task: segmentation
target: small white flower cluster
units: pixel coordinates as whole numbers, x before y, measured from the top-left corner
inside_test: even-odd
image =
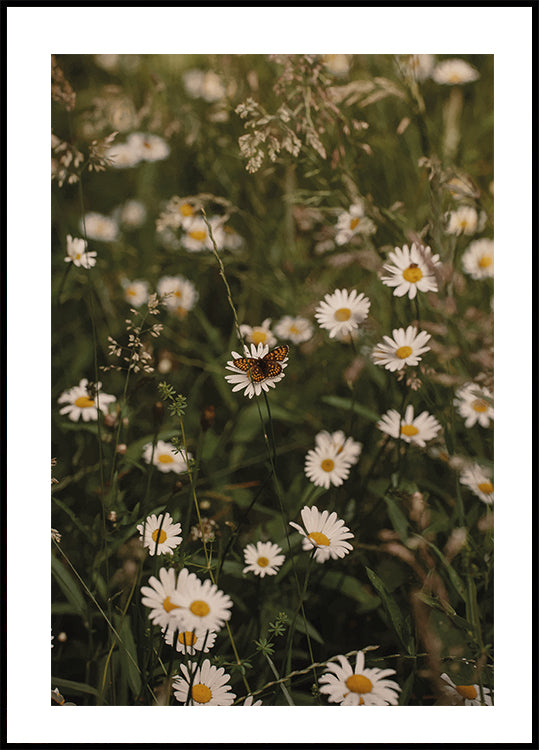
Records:
[[[151,162],[160,161],[168,158],[170,152],[170,148],[167,142],[158,135],[136,132],[130,134],[124,143],[114,143],[107,151],[106,157],[111,166],[117,169],[124,169],[134,167],[144,161]]]
[[[243,238],[228,224],[226,215],[216,215],[207,217],[207,223],[199,210],[201,206],[200,200],[173,196],[168,202],[156,222],[156,229],[162,241],[172,249],[178,249],[182,247],[189,252],[195,253],[212,251],[216,247],[218,251],[225,250],[235,251],[243,245]],[[179,239],[175,236],[178,230],[182,230]]]

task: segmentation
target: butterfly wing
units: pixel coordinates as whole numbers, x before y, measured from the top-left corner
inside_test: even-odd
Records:
[[[235,366],[242,371],[250,373],[251,379],[255,382],[260,382],[265,379],[266,376],[261,369],[260,364],[259,364],[261,360],[254,358],[237,358],[233,360],[234,367]]]
[[[280,362],[284,360],[288,354],[289,350],[289,345],[280,345],[267,353],[263,358],[264,361],[269,362]]]
[[[258,383],[268,378],[278,376],[282,371],[282,367],[279,363],[285,359],[288,353],[289,349],[288,345],[281,345],[270,351],[262,358],[238,358],[234,359],[233,364],[239,369],[250,374],[251,381]]]

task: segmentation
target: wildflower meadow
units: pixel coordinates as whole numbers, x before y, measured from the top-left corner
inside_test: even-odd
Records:
[[[59,54],[52,56],[52,320],[51,685],[53,706],[490,706],[494,705],[494,367],[493,286],[494,280],[493,55],[216,54],[212,55]]]

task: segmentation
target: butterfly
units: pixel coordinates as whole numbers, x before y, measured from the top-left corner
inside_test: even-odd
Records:
[[[242,371],[250,373],[250,376],[253,382],[259,383],[269,378],[278,376],[282,371],[282,367],[280,363],[285,359],[289,351],[289,345],[281,345],[270,351],[266,355],[261,358],[253,358],[249,357],[243,358],[237,358],[233,360],[233,364]]]

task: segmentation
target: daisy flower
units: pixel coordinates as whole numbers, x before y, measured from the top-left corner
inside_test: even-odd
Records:
[[[173,523],[173,519],[168,512],[164,514],[164,518],[162,513],[157,518],[155,514],[147,517],[144,523],[136,526],[139,532],[144,546],[148,547],[150,556],[172,553],[173,549],[181,544],[182,540],[180,523]]]
[[[251,343],[251,349],[244,347],[244,358],[236,352],[232,352],[233,360],[228,361],[226,368],[234,374],[225,376],[225,380],[234,386],[232,392],[244,389],[244,395],[251,398],[255,395],[259,396],[263,390],[268,392],[270,387],[274,388],[276,383],[284,378],[284,370],[288,364],[288,348],[285,344],[269,353],[269,346],[260,343],[256,346]],[[251,363],[247,362],[247,359],[263,360],[263,364]],[[241,360],[241,366],[236,363]]]
[[[426,441],[433,439],[441,428],[440,423],[431,415],[425,411],[414,418],[414,409],[412,405],[408,405],[403,418],[394,408],[390,410],[377,422],[377,428],[394,438],[399,438],[404,441],[421,447],[425,447]]]
[[[153,134],[131,133],[127,141],[127,146],[132,149],[133,153],[138,155],[140,160],[151,162],[162,160],[167,158],[170,153],[170,148],[166,141],[159,136]]]
[[[187,312],[193,308],[198,299],[198,293],[193,284],[181,275],[173,276],[168,276],[162,277],[159,281],[157,287],[158,294],[164,298],[164,302],[168,309],[175,312],[181,317],[185,316]]]
[[[341,430],[331,433],[325,430],[318,433],[315,437],[315,443],[318,448],[326,449],[327,447],[334,448],[337,452],[345,461],[351,465],[357,463],[363,447],[361,443],[355,441],[350,437],[346,437],[345,433]]]
[[[341,655],[337,657],[339,664],[329,662],[327,666],[328,671],[319,678],[320,692],[328,695],[328,702],[354,706],[365,705],[383,706],[390,705],[398,705],[398,692],[402,689],[395,681],[386,679],[390,675],[396,674],[394,669],[364,668],[365,657],[363,652],[358,651],[354,670],[345,656]]]
[[[222,240],[224,249],[233,250],[239,249],[243,245],[244,241],[243,237],[230,226],[228,225],[224,225],[223,228]]]
[[[350,241],[353,236],[359,233],[366,234],[371,234],[375,232],[376,228],[373,222],[365,215],[363,203],[359,202],[350,206],[349,210],[340,214],[337,221],[336,230],[335,241],[337,245],[343,245]]]
[[[142,160],[142,156],[140,148],[140,144],[131,140],[123,143],[116,143],[109,147],[106,152],[106,159],[114,169],[128,169],[137,166]]]
[[[249,695],[245,700],[243,705],[246,706],[258,706],[263,705],[261,700],[256,700],[258,701],[253,702],[253,696]]]
[[[285,559],[285,556],[281,554],[282,550],[279,546],[271,542],[259,542],[255,545],[249,543],[244,550],[244,558],[247,565],[243,570],[244,574],[248,572],[253,572],[262,578],[266,575],[275,575],[278,571]]]
[[[151,621],[158,625],[164,630],[184,630],[183,613],[180,605],[175,601],[177,594],[177,585],[183,587],[190,578],[196,579],[196,575],[188,572],[186,568],[181,569],[177,581],[174,569],[167,569],[163,567],[159,571],[159,580],[154,576],[150,577],[148,581],[149,586],[141,586],[142,604],[152,609],[149,615]]]
[[[257,346],[260,344],[272,347],[276,344],[277,340],[270,329],[271,319],[269,317],[263,321],[261,325],[253,327],[243,324],[239,326],[241,335],[243,336],[248,344],[253,344]]]
[[[169,645],[175,645],[176,649],[179,653],[186,654],[193,656],[198,652],[202,651],[206,654],[213,646],[216,639],[216,633],[211,631],[198,631],[174,630],[170,628],[164,632],[165,642]]]
[[[117,238],[119,230],[117,222],[112,218],[96,212],[88,212],[81,221],[81,230],[88,238],[104,242],[108,242],[113,241]]]
[[[382,282],[389,287],[395,287],[394,296],[401,297],[408,294],[409,299],[414,299],[418,291],[425,292],[432,291],[437,293],[438,289],[435,273],[435,267],[440,265],[439,254],[433,255],[430,247],[426,247],[413,243],[410,250],[406,244],[401,248],[396,247],[394,252],[389,253],[389,261],[382,268],[390,274],[381,277]]]
[[[432,73],[432,78],[436,83],[449,85],[462,84],[475,81],[479,78],[479,72],[473,66],[461,59],[448,59],[438,63]]]
[[[182,609],[182,615],[185,630],[200,632],[207,630],[218,632],[231,617],[232,600],[225,594],[209,579],[201,581],[192,573],[189,578],[179,582],[172,601]]]
[[[116,397],[112,395],[106,394],[101,392],[101,383],[92,384],[91,393],[88,388],[88,380],[84,378],[80,380],[79,385],[63,392],[58,399],[58,404],[67,404],[60,409],[60,414],[67,414],[70,420],[76,422],[81,417],[84,422],[93,421],[97,421],[98,417],[98,408],[104,413],[108,413],[108,405],[116,401]]]
[[[397,370],[401,369],[407,365],[414,366],[418,364],[421,359],[421,355],[430,350],[430,346],[426,346],[426,342],[431,338],[430,334],[423,331],[419,332],[414,326],[410,325],[406,330],[403,328],[392,330],[393,340],[388,336],[384,336],[384,342],[377,344],[372,353],[373,360],[376,365],[380,365],[393,372]]]
[[[337,519],[337,515],[334,511],[330,514],[326,509],[320,513],[316,506],[304,506],[301,512],[302,519],[305,529],[293,522],[288,523],[304,537],[302,544],[304,550],[315,550],[314,557],[317,562],[322,563],[330,558],[334,559],[341,558],[348,554],[353,546],[347,540],[354,536],[344,524],[343,520]]]
[[[149,285],[147,281],[140,280],[132,281],[126,279],[122,280],[122,284],[126,301],[132,306],[137,308],[144,304],[148,301],[148,291]]]
[[[154,450],[152,443],[146,444],[143,449],[143,457],[146,463],[153,463],[161,472],[166,473],[173,472],[179,474],[187,471],[188,464],[193,458],[189,452],[185,456],[185,451],[175,452],[176,450],[172,443],[158,440]],[[153,462],[152,459],[152,450],[153,452]]]
[[[70,235],[66,235],[67,254],[63,261],[67,262],[72,262],[74,266],[81,267],[88,269],[96,265],[96,251],[87,251],[87,244],[85,240],[81,238],[74,238]]]
[[[477,464],[466,469],[461,473],[460,482],[471,489],[477,497],[478,497],[485,503],[489,505],[493,504],[494,498],[494,489],[490,473],[485,469]]]
[[[489,427],[490,422],[494,417],[494,410],[491,404],[492,398],[492,393],[485,387],[480,386],[474,383],[466,383],[457,390],[455,398],[453,402],[459,413],[465,420],[465,427],[469,428],[478,423],[483,427]]]
[[[472,235],[483,230],[486,219],[486,216],[483,211],[480,215],[473,206],[462,205],[454,211],[450,211],[447,216],[447,225],[445,230],[448,234],[459,235],[463,234],[468,235]]]
[[[188,93],[195,98],[201,98],[210,103],[218,101],[224,97],[226,92],[224,85],[220,77],[212,71],[205,72],[199,69],[192,69],[184,73],[183,78],[184,85]]]
[[[457,704],[468,706],[482,706],[480,687],[478,684],[472,685],[457,685],[450,679],[448,675],[444,673],[441,678],[446,684],[443,689],[448,698],[451,698]],[[483,687],[484,701],[484,705],[492,705],[492,701],[489,688]]]
[[[351,334],[367,317],[370,306],[370,300],[362,293],[358,294],[355,289],[350,292],[345,289],[337,290],[332,294],[326,294],[316,309],[315,316],[320,327],[329,330],[329,337],[333,338],[339,335]]]
[[[312,338],[313,332],[313,327],[309,320],[299,316],[294,317],[290,316],[285,316],[274,326],[275,333],[279,338],[292,341],[296,345],[304,342]]]
[[[494,244],[492,240],[487,238],[483,238],[472,242],[462,256],[462,262],[465,273],[466,273],[476,280],[494,277]]]
[[[172,227],[176,229],[180,227],[186,230],[190,227],[196,215],[196,209],[192,202],[188,200],[174,196],[167,205],[166,216],[167,223]]]
[[[187,665],[181,664],[180,668],[183,676],[177,676],[173,683],[174,694],[177,700],[185,705],[198,706],[229,706],[233,704],[236,695],[230,691],[232,687],[228,683],[230,675],[226,674],[224,668],[217,668],[211,665],[209,660],[205,659],[200,668],[196,668],[196,663],[188,662]]]
[[[135,229],[143,225],[146,220],[147,212],[145,205],[141,202],[133,199],[125,202],[120,210],[120,222],[126,227],[130,229]]]
[[[306,456],[304,470],[308,479],[316,485],[329,489],[330,485],[339,486],[348,478],[352,462],[347,459],[346,455],[342,455],[336,447],[328,443],[324,444],[318,445],[313,449],[309,450]]]
[[[202,217],[195,216],[186,228],[181,240],[184,247],[190,252],[198,252],[208,250],[212,250],[213,248],[207,225]],[[223,245],[223,232],[222,225],[218,218],[213,217],[208,220],[215,243],[218,249],[221,249]]]

